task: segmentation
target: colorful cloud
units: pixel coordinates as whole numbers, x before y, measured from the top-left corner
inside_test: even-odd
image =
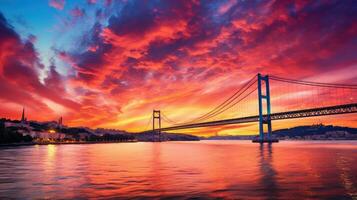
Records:
[[[293,1],[165,1],[89,1],[83,4],[68,4],[69,10],[63,9],[65,1],[50,1],[50,6],[63,10],[59,23],[70,20],[77,22],[65,27],[65,32],[57,25],[52,32],[59,31],[64,34],[49,45],[53,51],[51,66],[45,66],[40,58],[41,54],[36,49],[36,42],[31,39],[22,39],[5,18],[1,17],[0,47],[1,81],[1,101],[8,106],[0,111],[10,117],[16,117],[22,106],[28,108],[32,118],[40,120],[55,118],[56,115],[63,115],[68,125],[118,128],[133,131],[140,131],[146,128],[152,109],[160,109],[169,114],[173,120],[182,121],[199,116],[224,100],[256,73],[271,74],[284,77],[343,83],[357,84],[357,58],[354,53],[357,49],[357,7],[354,1],[331,1],[315,2]],[[230,126],[230,127],[210,129],[210,133],[226,133],[237,128],[250,128],[250,133],[254,131],[251,126]],[[289,104],[283,103],[276,107],[277,110],[289,108]],[[357,126],[352,119],[347,125]],[[340,94],[339,98],[343,98],[351,94]],[[320,78],[330,73],[327,79]],[[292,121],[285,126],[295,125]],[[251,107],[255,103],[246,103]]]
[[[59,10],[62,10],[64,8],[65,4],[65,0],[49,0],[49,4],[50,6]]]

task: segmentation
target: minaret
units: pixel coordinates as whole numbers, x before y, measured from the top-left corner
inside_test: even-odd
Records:
[[[58,124],[59,127],[62,127],[62,115],[59,119]]]
[[[25,115],[25,109],[23,108],[21,120],[21,123],[25,124],[24,123],[26,122]]]

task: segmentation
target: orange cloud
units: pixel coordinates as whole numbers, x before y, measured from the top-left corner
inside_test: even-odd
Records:
[[[357,60],[353,53],[356,51],[355,38],[357,31],[353,6],[340,6],[341,2],[321,2],[317,3],[286,1],[269,1],[256,3],[228,1],[212,3],[204,3],[196,1],[184,1],[146,2],[137,1],[113,2],[97,11],[94,21],[75,42],[76,47],[56,48],[56,59],[62,62],[67,74],[59,74],[55,67],[44,67],[39,60],[36,50],[31,46],[32,42],[23,42],[10,27],[11,37],[0,37],[2,42],[0,46],[1,78],[7,83],[2,85],[3,91],[11,91],[27,100],[16,100],[10,95],[1,98],[10,108],[3,111],[16,117],[15,111],[22,105],[42,111],[32,117],[36,119],[43,119],[42,113],[50,113],[49,117],[53,117],[62,110],[67,110],[63,114],[67,124],[75,126],[83,126],[117,128],[132,131],[141,131],[145,129],[153,109],[161,109],[172,121],[182,122],[192,120],[204,114],[231,95],[255,74],[260,73],[313,81],[356,84],[357,76],[356,72]],[[317,105],[329,105],[352,102],[357,98],[349,91],[340,91],[332,92],[325,89],[316,89],[285,85],[271,80],[272,108],[274,112],[292,109],[308,108]],[[243,102],[210,120],[257,114],[257,93],[252,93]],[[186,130],[195,134],[250,134],[256,132],[257,127],[253,124],[190,130]],[[83,23],[93,20],[89,9],[75,7],[70,14],[83,18]],[[309,118],[301,121],[274,122],[273,127],[277,128],[309,123]],[[325,123],[346,123],[339,116]],[[345,124],[357,127],[355,119]],[[78,31],[72,27],[66,27],[66,31]],[[46,74],[42,81],[39,77],[39,73]],[[10,68],[8,58],[21,63],[11,62]]]

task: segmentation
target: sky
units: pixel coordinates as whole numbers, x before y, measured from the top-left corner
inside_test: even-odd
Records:
[[[108,0],[37,0],[0,0],[0,117],[19,119],[24,106],[29,120],[44,121],[56,120],[62,115],[65,125],[111,128],[137,132],[147,129],[153,109],[159,109],[173,121],[181,122],[196,118],[206,113],[231,95],[252,77],[259,73],[295,79],[321,82],[357,84],[357,2],[353,0],[337,1],[262,1],[232,0],[208,1]],[[286,92],[300,96],[299,108],[308,108],[307,103],[302,104],[300,99],[309,99],[309,105],[326,103],[332,105],[338,101],[355,102],[356,94],[350,91],[333,92],[320,90],[315,93],[305,88],[292,89],[273,93],[273,110],[292,109],[291,98],[279,103]],[[354,114],[324,118],[314,118],[273,123],[274,129],[306,124],[323,123],[357,127],[357,118]],[[188,130],[194,134],[250,134],[256,132],[256,124],[244,124],[206,129]],[[225,118],[243,115],[237,107],[221,117]],[[255,96],[247,105],[245,114],[256,110]]]

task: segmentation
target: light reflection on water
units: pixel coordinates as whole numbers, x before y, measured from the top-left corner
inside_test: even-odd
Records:
[[[291,142],[283,141],[277,144],[269,145],[254,144],[247,141],[201,141],[197,142],[134,143],[71,145],[57,145],[5,148],[0,149],[0,198],[15,198],[19,199],[36,198],[62,199],[67,198],[110,198],[114,197],[133,198],[153,197],[158,198],[171,197],[184,199],[188,197],[244,199],[279,199],[316,198],[357,199],[357,142]]]

